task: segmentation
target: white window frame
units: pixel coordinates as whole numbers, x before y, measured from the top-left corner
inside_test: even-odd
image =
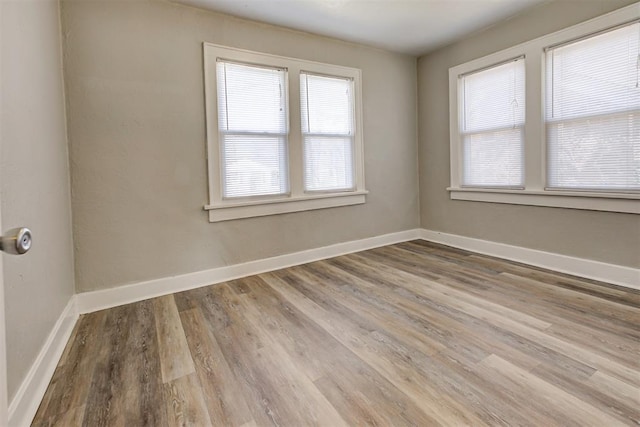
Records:
[[[450,151],[451,173],[449,192],[451,199],[500,203],[568,208],[640,214],[640,193],[636,192],[561,190],[547,188],[545,110],[545,48],[586,37],[611,28],[640,19],[640,5],[634,4],[596,18],[457,66],[449,68],[450,132]],[[525,114],[524,137],[524,188],[519,189],[462,187],[462,142],[459,129],[459,97],[462,92],[460,84],[460,76],[499,64],[520,56],[525,57]]]
[[[207,151],[209,203],[203,207],[209,214],[209,221],[214,222],[342,206],[365,204],[367,192],[365,188],[363,136],[361,70],[352,68],[238,49],[204,42],[203,42]],[[288,148],[288,159],[289,193],[284,195],[262,196],[228,199],[223,199],[218,126],[217,83],[216,63],[218,59],[244,63],[283,68],[287,71],[288,110],[287,115],[289,123]],[[355,129],[353,141],[354,181],[354,190],[334,192],[304,192],[303,152],[300,104],[300,71],[352,79],[354,90],[354,125]]]

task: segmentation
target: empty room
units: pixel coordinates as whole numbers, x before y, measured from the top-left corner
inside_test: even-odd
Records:
[[[286,426],[640,426],[640,2],[627,0],[0,0],[0,426]]]

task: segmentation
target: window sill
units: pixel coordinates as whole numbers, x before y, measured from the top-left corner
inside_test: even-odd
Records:
[[[571,191],[551,190],[547,191],[492,189],[466,188],[449,188],[451,200],[460,200],[510,204],[553,207],[638,214],[640,214],[640,194],[635,194]]]
[[[352,192],[323,194],[315,195],[309,195],[293,198],[289,197],[283,198],[265,200],[236,202],[226,203],[218,205],[207,205],[203,208],[209,212],[209,222],[218,222],[237,219],[264,216],[303,211],[360,204],[364,204],[368,191],[364,190]]]

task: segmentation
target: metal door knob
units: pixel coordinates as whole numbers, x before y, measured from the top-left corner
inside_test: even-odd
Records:
[[[11,254],[20,255],[26,253],[32,247],[32,238],[31,231],[27,228],[17,228],[10,230],[0,238],[0,250]]]

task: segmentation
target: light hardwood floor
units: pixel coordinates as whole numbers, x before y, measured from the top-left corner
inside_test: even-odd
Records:
[[[640,424],[640,293],[630,290],[522,265],[421,241],[413,241],[321,261],[106,310],[81,316],[33,423],[37,426],[54,425],[118,426],[213,425],[227,426],[458,425],[616,426]]]

